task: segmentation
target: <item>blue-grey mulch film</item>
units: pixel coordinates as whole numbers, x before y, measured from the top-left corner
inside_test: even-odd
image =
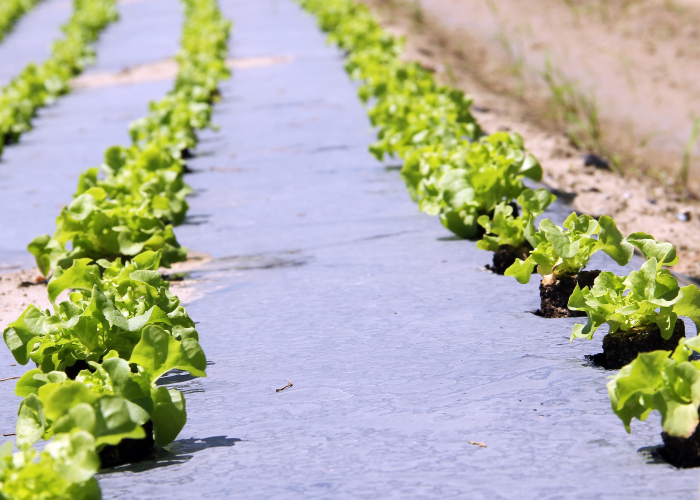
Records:
[[[436,219],[417,212],[393,163],[378,164],[366,150],[374,135],[337,50],[327,46],[313,19],[288,0],[221,0],[225,15],[235,21],[231,56],[240,63],[232,79],[222,86],[223,101],[216,107],[215,121],[222,129],[204,133],[187,182],[195,189],[187,222],[175,230],[181,244],[213,258],[185,276],[188,312],[195,321],[211,365],[206,380],[174,375],[167,381],[187,393],[188,423],[179,439],[155,460],[99,474],[105,499],[245,498],[250,499],[326,498],[593,499],[697,499],[699,471],[679,470],[653,460],[643,448],[661,444],[659,417],[653,414],[647,423],[635,422],[630,436],[609,408],[605,372],[586,365],[584,355],[600,352],[602,339],[568,344],[573,320],[546,320],[530,314],[539,304],[536,279],[526,286],[482,270],[492,255],[454,237]],[[26,263],[19,254],[34,235],[52,230],[57,207],[70,199],[79,171],[99,163],[105,146],[126,141],[126,122],[143,114],[148,100],[164,93],[169,81],[131,86],[77,91],[46,112],[19,146],[8,148],[0,168],[3,237],[0,260]],[[142,0],[121,5],[122,21],[109,28],[100,46],[98,70],[162,59],[175,53],[180,20],[176,1]],[[1,386],[3,426],[14,426],[17,400],[10,385]],[[0,376],[10,371],[11,355],[2,349]],[[611,261],[599,259],[595,263],[620,271]],[[24,194],[34,188],[37,206]],[[546,214],[561,217],[562,206]],[[294,386],[277,393],[290,380]]]

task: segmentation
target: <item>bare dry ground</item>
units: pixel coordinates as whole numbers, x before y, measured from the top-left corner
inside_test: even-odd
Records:
[[[141,83],[167,80],[176,78],[179,66],[175,60],[171,58],[156,62],[128,67],[118,72],[111,72],[91,73],[80,75],[71,81],[71,87],[75,89],[84,89],[137,84]],[[246,69],[291,63],[292,57],[284,55],[270,56],[230,59],[227,60],[227,66],[232,69]]]
[[[33,304],[42,309],[49,308],[50,305],[45,284],[34,284],[39,280],[43,279],[40,272],[35,268],[12,273],[7,273],[0,275],[0,328],[4,331],[8,324],[14,322],[29,305]]]
[[[677,175],[681,152],[665,148],[663,141],[649,139],[643,148],[622,122],[629,120],[646,133],[664,122],[672,133],[689,134],[689,108],[671,108],[671,104],[686,99],[700,109],[700,50],[696,56],[689,43],[686,51],[673,56],[682,59],[681,70],[659,55],[658,60],[644,44],[645,39],[658,40],[656,54],[694,38],[700,28],[688,19],[694,19],[695,6],[684,6],[685,19],[663,2],[627,0],[625,17],[612,19],[613,14],[621,12],[623,0],[607,2],[607,21],[599,10],[584,10],[586,6],[600,5],[597,0],[527,0],[415,0],[361,0],[372,8],[389,31],[407,38],[406,57],[434,70],[442,81],[460,88],[474,97],[474,113],[486,131],[511,130],[522,134],[528,148],[538,157],[545,171],[545,184],[572,203],[575,210],[596,216],[607,214],[614,217],[623,233],[645,231],[677,245],[681,261],[675,271],[700,278],[700,203],[693,197],[678,191]],[[639,91],[636,96],[630,89],[631,82],[603,65],[599,72],[583,71],[594,83],[594,91],[603,90],[611,96],[611,105],[599,106],[611,116],[600,121],[602,150],[621,157],[624,177],[615,171],[584,166],[583,153],[592,150],[584,144],[575,147],[571,139],[571,123],[552,114],[551,91],[536,74],[536,65],[514,69],[512,54],[503,47],[514,46],[507,38],[514,33],[530,41],[529,50],[557,61],[561,59],[573,67],[596,66],[598,60],[612,57],[600,47],[615,47],[621,42],[627,58],[641,61],[630,78]],[[674,85],[680,93],[661,102],[650,98],[647,108],[638,107],[636,99],[645,99],[643,92],[667,94]],[[671,20],[683,27],[676,38],[659,34]],[[666,182],[653,175],[642,175],[639,170],[648,168],[652,162],[654,167],[650,174],[665,172]],[[666,72],[645,70],[643,64],[666,64]],[[700,173],[695,168],[691,172],[691,188],[697,190]]]

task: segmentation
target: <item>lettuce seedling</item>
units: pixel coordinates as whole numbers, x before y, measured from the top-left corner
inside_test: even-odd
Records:
[[[421,186],[422,181],[430,178],[434,175],[438,175],[449,169],[469,169],[468,156],[472,149],[471,142],[461,140],[453,144],[438,144],[420,147],[413,150],[407,155],[400,173],[405,183],[411,197],[417,204],[420,200]]]
[[[155,385],[159,378],[166,372],[173,369],[188,371],[193,376],[205,376],[206,361],[200,350],[191,351],[184,343],[179,343],[158,326],[151,326],[146,329],[130,360],[120,359],[115,351],[109,352],[102,363],[90,362],[94,372],[82,370],[75,381],[68,380],[63,372],[52,372],[45,374],[38,369],[30,370],[19,379],[15,391],[17,395],[25,398],[21,403],[17,428],[17,443],[23,447],[31,446],[40,439],[48,439],[55,434],[81,430],[89,432],[94,438],[98,452],[106,445],[116,445],[123,439],[143,439],[145,435],[142,425],[152,420],[155,444],[164,447],[175,439],[186,422],[185,398],[179,391]],[[138,373],[131,372],[130,363],[138,367]]]
[[[121,205],[146,206],[147,210],[166,224],[171,223],[175,225],[181,224],[189,207],[185,199],[193,190],[183,182],[183,162],[152,146],[142,151],[136,147],[126,148],[115,146],[105,152],[105,163],[101,168],[105,178],[97,178],[101,169],[93,168],[81,174],[76,197],[95,187],[103,189],[109,199],[117,201]]]
[[[602,272],[596,279],[592,288],[585,287],[582,291],[577,284],[568,302],[568,307],[573,310],[584,311],[589,318],[586,325],[576,324],[570,339],[581,338],[591,339],[596,330],[605,323],[609,324],[611,334],[620,329],[627,331],[632,328],[658,325],[663,338],[667,340],[671,338],[679,315],[687,316],[696,321],[700,316],[700,303],[696,302],[697,289],[693,284],[680,289],[677,281],[667,269],[662,269],[656,257],[652,257],[642,265],[639,271],[632,271],[628,277],[617,276],[610,272]]]
[[[94,436],[85,431],[76,431],[72,433],[56,435],[46,446],[40,454],[34,449],[25,449],[13,454],[13,446],[11,441],[6,441],[0,448],[0,498],[12,500],[101,500],[100,488],[94,476],[100,468],[100,461],[95,450]]]
[[[631,363],[621,369],[607,385],[609,395],[614,413],[621,419],[628,433],[633,419],[644,421],[653,409],[661,413],[663,429],[668,435],[681,438],[688,438],[694,433],[700,420],[698,413],[700,402],[700,361],[690,359],[692,353],[700,353],[700,336],[689,339],[682,338],[672,355],[670,351],[656,351],[648,353],[642,353]]]
[[[557,198],[548,190],[543,188],[535,191],[528,189],[524,190],[516,200],[522,211],[519,217],[513,217],[513,206],[504,202],[499,203],[496,207],[492,218],[486,215],[480,216],[477,221],[484,229],[486,233],[482,239],[477,244],[478,249],[496,252],[503,246],[508,246],[521,255],[527,255],[531,249],[525,235],[525,231],[531,219],[537,218]]]
[[[534,220],[530,220],[525,230],[525,236],[534,249],[526,260],[519,259],[505,271],[505,275],[514,277],[522,284],[528,283],[535,268],[540,275],[544,276],[552,274],[556,277],[576,275],[583,270],[594,253],[601,250],[610,256],[620,265],[625,265],[630,261],[634,249],[631,241],[626,240],[617,228],[613,219],[604,214],[598,221],[587,215],[578,216],[574,211],[564,222],[563,228],[555,225],[548,219],[541,221],[538,232],[534,230]]]
[[[7,326],[2,336],[18,363],[25,364],[31,359],[45,372],[65,369],[79,360],[98,361],[111,350],[116,350],[123,359],[129,359],[135,346],[142,338],[143,329],[150,325],[158,325],[166,330],[176,341],[192,343],[199,350],[198,337],[194,324],[176,297],[168,291],[168,285],[157,271],[161,256],[160,252],[144,252],[125,265],[119,261],[98,263],[107,267],[100,272],[100,267],[90,263],[89,259],[79,259],[67,270],[52,278],[48,286],[49,298],[53,303],[63,290],[74,289],[68,300],[54,306],[53,314],[30,305],[19,319]]]
[[[541,179],[542,169],[536,159],[523,151],[522,139],[516,134],[496,133],[472,144],[465,158],[464,167],[454,168],[450,165],[442,166],[428,178],[421,181],[418,189],[419,209],[431,215],[439,215],[444,226],[455,234],[464,238],[473,238],[478,232],[477,219],[483,215],[490,215],[497,205],[502,202],[509,204],[514,200],[526,189],[522,179],[526,177],[537,181]]]
[[[75,259],[89,258],[93,260],[103,259],[112,260],[119,258],[129,258],[148,250],[163,250],[161,265],[168,268],[172,263],[186,260],[187,249],[180,246],[176,239],[171,225],[167,225],[152,213],[147,203],[137,205],[122,205],[117,201],[109,200],[104,189],[95,187],[76,197],[68,207],[64,207],[57,220],[57,229],[52,237],[46,235],[35,238],[28,246],[29,251],[35,256],[38,268],[46,275],[58,267],[68,268]],[[72,251],[67,248],[68,243],[72,243]]]

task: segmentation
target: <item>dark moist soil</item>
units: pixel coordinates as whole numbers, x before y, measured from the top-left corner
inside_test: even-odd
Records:
[[[561,277],[554,283],[550,285],[544,285],[541,281],[540,286],[541,308],[534,314],[547,318],[558,318],[581,317],[587,316],[583,311],[573,311],[568,309],[568,301],[578,283],[581,289],[587,286],[592,287],[596,278],[600,273],[599,269],[593,271],[582,271],[578,275]]]
[[[99,452],[99,456],[101,463],[103,469],[141,461],[152,455],[155,447],[153,433],[153,422],[150,420],[142,426],[146,433],[145,439],[124,439],[117,445],[107,445]]]
[[[490,265],[486,264],[486,268],[498,275],[503,275],[508,268],[515,263],[518,258],[525,260],[531,251],[531,247],[528,242],[525,246],[518,248],[508,245],[501,245],[497,251],[493,254],[493,263]]]
[[[673,465],[680,468],[688,468],[700,466],[700,426],[698,426],[692,435],[688,438],[673,437],[664,432],[660,434],[665,445],[656,451],[664,460]]]
[[[603,340],[603,352],[586,358],[594,364],[610,370],[622,368],[633,361],[639,353],[660,350],[673,351],[677,346],[681,338],[685,337],[685,326],[683,320],[678,318],[671,338],[667,340],[663,339],[659,327],[655,325],[635,328],[625,331],[619,330],[612,334],[606,335]]]

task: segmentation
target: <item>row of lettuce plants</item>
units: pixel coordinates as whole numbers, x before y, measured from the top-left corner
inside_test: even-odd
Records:
[[[156,384],[165,373],[176,368],[204,378],[207,362],[194,324],[158,270],[185,259],[188,251],[178,244],[171,226],[182,222],[188,207],[184,198],[190,191],[183,179],[185,161],[197,145],[197,131],[211,126],[212,105],[218,98],[218,83],[230,75],[225,63],[231,23],[222,17],[215,0],[184,0],[185,20],[178,59],[179,71],[173,90],[164,98],[151,104],[147,115],[130,126],[132,145],[107,149],[102,169],[90,169],[82,175],[73,201],[59,214],[55,235],[38,237],[29,246],[41,271],[50,277],[47,288],[53,311],[31,305],[2,334],[17,363],[37,365],[18,380],[15,391],[21,400],[16,431],[17,453],[9,441],[0,450],[0,497],[10,499],[98,499],[102,495],[93,474],[105,467],[141,460],[151,454],[154,447],[172,443],[186,423],[186,404],[182,392]],[[41,440],[50,440],[39,455],[32,446]]]
[[[94,60],[94,50],[92,45],[107,25],[119,19],[115,5],[116,0],[74,0],[74,11],[70,19],[62,28],[65,36],[53,44],[50,57],[42,64],[29,63],[21,73],[0,90],[0,157],[5,145],[16,143],[22,134],[31,130],[31,121],[40,107],[50,104],[69,91],[68,82]]]
[[[329,34],[329,40],[347,53],[345,67],[351,78],[360,81],[359,98],[370,106],[369,115],[379,137],[369,150],[379,159],[392,155],[404,160],[401,173],[411,196],[423,212],[438,216],[445,227],[460,237],[478,240],[477,247],[494,253],[491,269],[526,284],[535,272],[543,276],[540,285],[541,308],[538,313],[545,317],[588,316],[586,325],[576,324],[570,337],[591,339],[598,328],[607,323],[610,329],[603,341],[604,353],[592,357],[594,363],[610,369],[623,368],[608,386],[613,409],[629,429],[630,418],[644,419],[653,408],[661,411],[668,459],[680,465],[700,462],[700,435],[697,430],[700,401],[700,361],[689,361],[692,351],[700,352],[700,342],[685,340],[685,327],[679,316],[689,317],[696,325],[700,324],[700,292],[693,284],[682,288],[667,268],[678,262],[675,249],[671,243],[656,241],[652,235],[641,232],[623,236],[610,216],[594,217],[572,213],[560,228],[546,218],[536,228],[535,221],[556,198],[548,189],[528,189],[524,180],[541,181],[542,167],[526,150],[520,135],[501,132],[485,135],[470,112],[471,100],[460,91],[438,84],[431,72],[402,58],[403,42],[385,32],[367,7],[352,0],[298,0],[302,7],[316,16],[320,27]],[[626,277],[600,270],[586,271],[591,257],[600,250],[620,265],[627,265],[635,252],[644,256],[645,263]]]
[[[0,43],[4,38],[9,33],[20,18],[34,8],[41,0],[4,0],[0,5]]]

